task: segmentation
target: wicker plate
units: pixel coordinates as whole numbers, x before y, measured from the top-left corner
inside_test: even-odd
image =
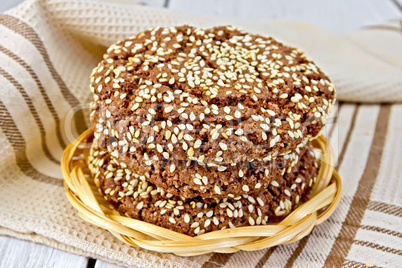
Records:
[[[159,252],[172,253],[182,256],[192,256],[212,252],[231,253],[241,250],[257,250],[281,244],[288,244],[299,240],[310,233],[314,226],[323,222],[332,214],[339,203],[341,194],[341,179],[333,167],[332,150],[325,137],[321,136],[312,142],[313,147],[321,150],[321,164],[316,183],[310,196],[310,200],[300,206],[280,222],[265,225],[242,227],[215,231],[193,237],[182,234],[145,222],[127,217],[114,210],[98,191],[94,183],[86,163],[89,149],[88,143],[92,140],[93,131],[89,129],[65,149],[61,163],[64,180],[64,184],[68,200],[78,211],[81,218],[86,221],[109,231],[119,239],[128,244]]]

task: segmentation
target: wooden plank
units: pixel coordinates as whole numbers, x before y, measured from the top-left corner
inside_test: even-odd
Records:
[[[2,0],[0,6],[0,13],[4,13],[3,12],[10,9],[23,2],[25,0]]]
[[[123,266],[121,266],[114,264],[106,262],[101,260],[97,260],[95,264],[94,268],[123,268]]]
[[[391,0],[391,3],[392,1],[395,5],[400,11],[402,14],[402,0]]]
[[[306,0],[296,1],[286,0],[282,1],[270,0],[195,0],[191,1],[181,0],[170,0],[168,8],[178,11],[204,15],[214,15],[223,17],[254,21],[261,21],[271,19],[285,19],[298,20],[314,24],[335,32],[344,32],[356,30],[366,25],[378,24],[393,18],[402,18],[401,14],[397,7],[389,0],[385,1],[381,0],[336,1],[328,1]]]
[[[38,244],[4,236],[0,236],[0,267],[37,267],[70,268],[87,268],[88,258],[72,254],[46,246]]]

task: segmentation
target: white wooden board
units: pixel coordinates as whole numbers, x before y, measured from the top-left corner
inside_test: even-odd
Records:
[[[402,13],[392,1],[376,0],[369,0],[349,1],[345,0],[335,1],[299,0],[301,1],[289,0],[283,0],[281,1],[273,0],[194,0],[190,1],[184,0],[170,0],[169,8],[173,10],[204,15],[214,15],[224,17],[255,21],[262,21],[272,19],[289,19],[302,21],[317,25],[334,32],[339,33],[357,30],[363,26],[381,23],[392,18],[402,18]]]
[[[123,267],[115,264],[113,264],[109,263],[101,260],[97,260],[95,264],[94,268],[121,268]]]
[[[88,258],[72,254],[46,246],[34,243],[11,238],[4,236],[0,236],[0,267],[42,267],[65,268],[82,268],[87,267]]]

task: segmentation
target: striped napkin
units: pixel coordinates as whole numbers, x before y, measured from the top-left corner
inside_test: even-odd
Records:
[[[363,29],[352,33],[337,35],[307,24],[288,21],[270,21],[263,23],[254,23],[218,18],[210,18],[133,5],[67,0],[30,0],[0,16],[0,192],[0,233],[38,242],[74,253],[101,259],[127,266],[150,267],[175,267],[179,266],[198,267],[335,267],[358,267],[363,266],[398,267],[402,262],[402,138],[402,34],[401,20]],[[329,123],[324,131],[335,149],[337,168],[343,180],[344,190],[340,205],[331,218],[315,228],[310,235],[295,243],[252,252],[240,252],[232,254],[209,254],[187,258],[158,253],[127,246],[106,231],[82,221],[65,197],[60,168],[60,160],[64,147],[88,127],[88,112],[91,95],[89,89],[89,74],[100,59],[106,47],[117,40],[158,25],[179,25],[184,24],[208,27],[213,25],[234,24],[252,32],[271,35],[287,43],[301,48],[332,77],[337,86],[339,102]]]

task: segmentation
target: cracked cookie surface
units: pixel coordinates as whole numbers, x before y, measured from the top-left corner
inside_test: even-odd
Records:
[[[102,194],[118,211],[130,217],[193,236],[216,230],[246,226],[263,225],[270,221],[280,220],[284,216],[291,212],[298,204],[307,200],[309,193],[318,173],[318,163],[310,147],[309,147],[291,171],[279,177],[258,193],[246,195],[240,195],[233,198],[203,198],[199,197],[188,199],[175,196],[147,181],[150,174],[138,174],[129,170],[124,162],[120,162],[105,150],[98,147],[96,142],[92,144],[88,160],[89,168]]]
[[[195,161],[220,171],[240,162],[269,161],[281,155],[290,154],[316,136],[325,124],[325,120],[335,101],[335,87],[326,75],[300,51],[295,48],[284,45],[273,38],[247,33],[230,26],[203,29],[186,26],[151,29],[111,46],[91,75],[91,90],[95,96],[91,108],[91,122],[97,138],[104,140],[110,153],[121,160],[128,159],[139,154],[145,157]]]

